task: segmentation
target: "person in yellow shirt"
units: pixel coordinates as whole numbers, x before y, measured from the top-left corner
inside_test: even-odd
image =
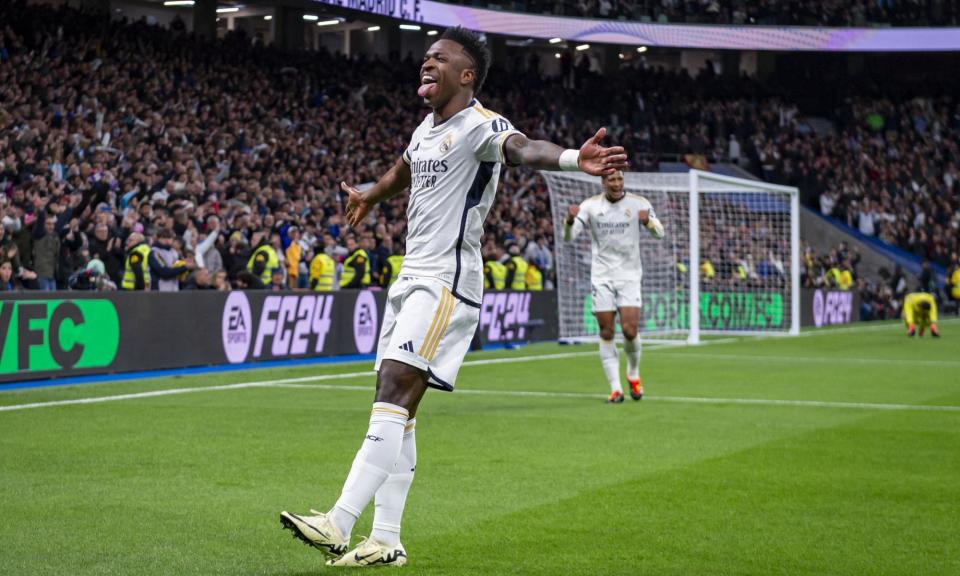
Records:
[[[336,263],[332,257],[325,252],[322,245],[318,242],[315,249],[316,254],[311,262],[309,272],[309,286],[311,290],[316,291],[328,292],[334,290],[335,279]]]
[[[841,283],[840,277],[841,271],[838,264],[834,263],[827,271],[825,277],[830,287],[835,287],[839,288]]]
[[[288,235],[290,239],[290,243],[285,251],[287,270],[288,285],[290,289],[299,289],[299,268],[302,257],[302,249],[300,245],[301,234],[298,228],[291,226],[288,230]]]
[[[908,336],[913,337],[917,331],[919,325],[919,334],[922,338],[926,327],[930,327],[932,337],[940,337],[937,325],[937,307],[934,298],[931,294],[923,292],[915,292],[906,295],[902,309],[902,315],[908,330]]]
[[[401,243],[398,248],[397,252],[387,257],[383,262],[380,273],[379,282],[380,286],[387,289],[395,283],[399,276],[402,266],[405,250]]]
[[[504,285],[511,290],[516,291],[526,291],[526,276],[528,265],[525,259],[519,255],[520,251],[519,246],[515,244],[511,244],[509,251],[510,257],[504,264],[506,271],[506,275],[504,281]]]
[[[497,247],[490,252],[485,262],[483,271],[485,280],[484,285],[484,289],[505,290],[507,269],[500,260],[502,253],[502,249]]]
[[[712,262],[709,258],[703,258],[700,267],[700,273],[701,279],[707,282],[712,282],[716,274],[714,266]]]
[[[343,271],[340,280],[340,289],[347,289],[355,288],[360,289],[368,287],[371,282],[371,272],[369,256],[365,250],[361,248],[354,237],[348,236],[346,240],[346,247],[349,253],[343,263]]]
[[[843,291],[849,291],[854,284],[854,280],[849,261],[844,263],[835,275],[835,280],[838,288]]]
[[[526,291],[543,291],[543,275],[542,273],[536,264],[535,258],[532,257],[527,260],[528,265],[525,276]]]
[[[281,266],[275,250],[270,241],[268,231],[263,230],[255,231],[252,237],[252,242],[255,248],[250,257],[247,264],[247,271],[257,277],[263,286],[267,286],[271,283],[273,271]]]
[[[956,252],[952,256],[952,269],[948,276],[948,285],[950,298],[958,305],[960,305],[960,266]]]

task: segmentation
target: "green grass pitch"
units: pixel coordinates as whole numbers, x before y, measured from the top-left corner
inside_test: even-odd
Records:
[[[543,345],[470,355],[453,394],[429,391],[418,416],[418,468],[407,506],[402,538],[410,558],[408,574],[679,575],[953,575],[960,574],[960,322],[946,321],[942,339],[906,339],[900,323],[872,324],[791,338],[737,339],[695,347],[647,347],[641,363],[648,399],[606,406],[606,387],[595,348]],[[328,508],[334,502],[365,431],[372,398],[371,363],[312,366],[0,392],[0,544],[0,573],[14,575],[246,575],[301,576],[330,573],[318,552],[299,543],[280,527],[278,512]],[[158,395],[82,404],[69,403],[11,410],[11,406],[149,392]],[[355,528],[355,537],[369,533],[372,506]],[[522,358],[522,362],[484,363],[491,358]]]

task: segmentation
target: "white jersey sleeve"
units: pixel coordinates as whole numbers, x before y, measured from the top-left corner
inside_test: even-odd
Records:
[[[424,127],[428,125],[429,115],[414,131],[407,147],[402,154],[402,160],[409,166],[412,162],[412,152],[417,149],[419,149],[419,143],[423,135]]]
[[[477,159],[483,162],[492,162],[507,164],[506,155],[504,146],[509,136],[522,134],[512,126],[510,122],[495,112],[484,109],[478,109],[479,114],[484,120],[473,126],[468,135],[471,146],[476,152]]]

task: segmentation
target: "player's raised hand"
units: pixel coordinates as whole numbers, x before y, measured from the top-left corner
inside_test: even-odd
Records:
[[[605,128],[601,127],[594,136],[587,140],[580,148],[579,161],[579,166],[582,171],[595,176],[601,176],[610,174],[617,170],[624,170],[628,165],[627,156],[622,146],[604,147],[600,144],[605,135]]]
[[[568,224],[572,224],[580,211],[580,207],[577,205],[569,205],[568,208],[568,215],[566,220]]]
[[[352,227],[357,227],[365,218],[372,208],[372,204],[367,202],[362,193],[355,188],[348,185],[344,182],[341,182],[341,189],[348,194],[346,210],[346,216],[348,224]]]

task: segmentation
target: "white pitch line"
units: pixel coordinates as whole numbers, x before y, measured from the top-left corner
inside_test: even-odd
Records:
[[[198,392],[231,390],[260,387],[267,387],[279,385],[289,385],[304,382],[365,377],[373,375],[371,371],[349,373],[322,375],[275,380],[247,382],[225,385],[165,389],[135,393],[64,400],[41,402],[13,405],[0,406],[0,412],[59,406],[91,404],[165,396]]]
[[[856,323],[850,326],[837,328],[835,327],[827,327],[819,329],[813,328],[801,332],[798,336],[804,337],[817,336],[828,336],[836,334],[870,332],[888,330],[906,330],[902,321],[879,321],[879,323],[867,322]],[[946,324],[950,325],[960,321],[960,318],[942,318],[938,324],[942,325]]]
[[[198,392],[240,389],[254,387],[265,387],[277,385],[340,379],[348,379],[374,376],[375,372],[371,370],[359,372],[320,375],[274,380],[248,382],[225,385],[178,388],[157,390],[137,393],[42,402],[14,405],[0,406],[0,412],[58,406],[89,404],[146,398]],[[517,363],[595,355],[597,351],[589,351],[505,358],[473,360],[464,362],[462,366],[477,366],[507,363]]]
[[[0,406],[0,411],[9,411],[58,406],[100,403],[198,392],[234,390],[249,388],[281,388],[371,392],[376,389],[371,386],[360,386],[317,384],[304,384],[310,382],[371,377],[372,372],[348,373],[240,383],[227,385],[170,389],[119,395],[5,406]],[[909,404],[839,402],[821,401],[733,398],[658,396],[646,395],[646,400],[683,403],[724,404],[834,408],[874,410],[960,412],[960,406],[915,405]],[[598,399],[605,398],[605,394],[589,393],[508,390],[488,390],[460,389],[456,394],[517,397],[572,398],[585,398]],[[525,362],[530,357],[521,357]]]
[[[946,405],[921,405],[890,403],[873,403],[791,400],[730,398],[688,397],[661,396],[651,396],[650,400],[683,403],[728,404],[774,406],[809,407],[898,411],[924,411],[947,412],[960,412],[960,406]]]
[[[711,397],[652,396],[645,395],[644,400],[680,403],[755,405],[770,406],[811,407],[871,410],[960,412],[960,406],[917,405],[909,404],[817,401]],[[486,390],[464,389],[457,390],[455,394],[516,397],[573,398],[583,398],[598,399],[607,398],[606,394],[588,393],[506,390]],[[348,391],[372,391],[375,389],[367,386],[292,384],[276,384],[268,387],[285,388]]]
[[[687,358],[721,359],[780,362],[794,361],[818,363],[844,363],[867,364],[878,364],[942,366],[960,366],[960,361],[942,360],[908,359],[836,357],[830,356],[821,357],[799,356],[777,356],[730,354],[701,353],[693,351],[680,354],[666,354],[680,359]]]
[[[320,375],[274,380],[257,381],[224,385],[166,389],[126,394],[0,406],[0,412],[59,406],[90,404],[155,397],[198,392],[230,390],[257,387],[267,387],[330,380],[369,377],[374,376],[373,370],[349,373]],[[596,350],[587,351],[465,361],[462,366],[478,366],[511,363],[518,363],[596,355]],[[960,407],[883,404],[827,403],[825,405],[843,407],[880,407],[876,409],[892,409],[960,411]],[[818,405],[809,401],[784,401],[741,399],[720,399],[707,398],[688,401],[712,403],[769,403],[773,405],[788,403],[800,403],[786,405]],[[545,396],[567,394],[571,397],[598,397],[590,394],[512,391],[512,395]],[[881,326],[857,327],[849,329],[828,330],[814,335],[836,333],[843,331],[871,331],[875,329],[888,329],[898,325],[892,324]],[[492,394],[505,392],[474,390],[461,390],[460,393],[477,394]],[[674,397],[650,397],[666,401],[684,401]],[[656,342],[654,341],[651,349],[657,349]],[[350,386],[342,389],[356,389]],[[950,323],[954,319],[942,321]],[[709,344],[709,340],[701,344]],[[890,408],[899,406],[903,408]]]

